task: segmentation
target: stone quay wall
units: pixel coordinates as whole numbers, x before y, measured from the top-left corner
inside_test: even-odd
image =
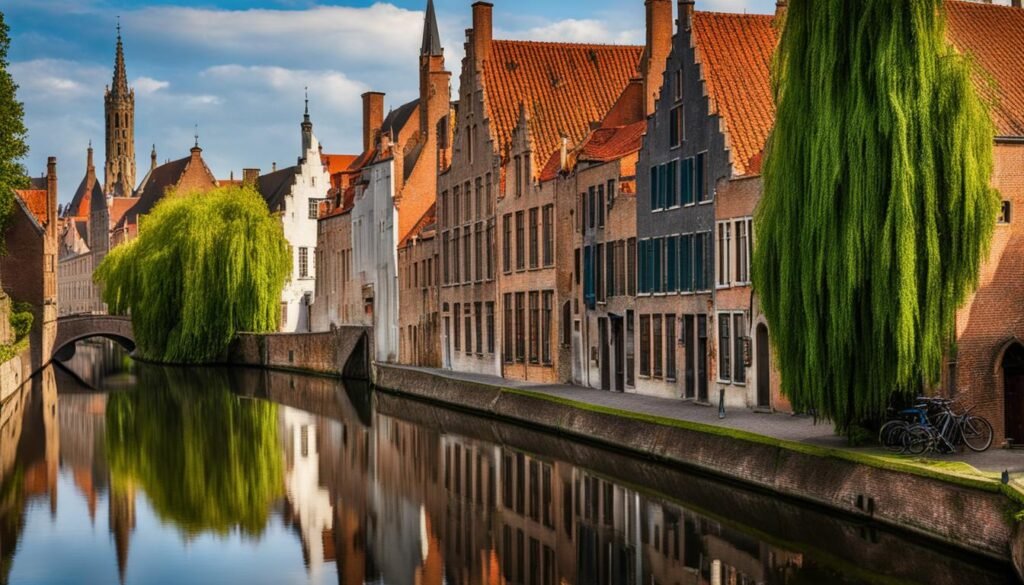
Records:
[[[372,374],[369,360],[372,353],[372,337],[369,327],[341,326],[326,332],[308,333],[275,333],[269,334],[239,333],[229,348],[228,364],[297,371],[369,381]]]
[[[928,537],[969,551],[1005,561],[1023,559],[1017,566],[1019,575],[1024,561],[1024,536],[1014,516],[1023,507],[1018,497],[995,481],[946,476],[839,450],[778,440],[747,433],[624,412],[582,404],[539,393],[455,379],[420,370],[377,364],[376,381],[378,387],[404,395],[606,446],[640,456],[710,474]]]

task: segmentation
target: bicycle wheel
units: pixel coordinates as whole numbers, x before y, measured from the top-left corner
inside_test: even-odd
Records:
[[[920,455],[932,448],[934,441],[933,432],[930,428],[919,424],[909,426],[904,433],[904,452],[914,455]]]
[[[897,452],[902,451],[904,447],[904,435],[908,426],[907,421],[897,420],[891,420],[882,425],[879,432],[879,442],[886,450]]]
[[[962,422],[962,434],[964,442],[970,449],[977,452],[981,452],[986,450],[992,445],[994,434],[993,429],[990,423],[984,418],[977,416],[969,416]]]

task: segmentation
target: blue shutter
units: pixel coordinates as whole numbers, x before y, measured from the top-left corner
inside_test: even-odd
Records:
[[[678,267],[677,258],[678,236],[672,236],[667,239],[666,261],[667,281],[666,292],[674,292],[678,291],[677,269]]]
[[[650,170],[650,183],[649,187],[650,207],[652,211],[658,209],[657,199],[658,187],[658,166],[652,166]]]
[[[705,289],[704,280],[703,260],[704,252],[704,233],[694,234],[694,289],[699,291]]]
[[[595,286],[594,277],[593,250],[591,246],[584,246],[584,253],[583,269],[584,277],[584,301],[587,308],[593,309],[595,305]]]
[[[697,155],[696,174],[695,181],[698,201],[705,201],[709,199],[705,182],[705,153],[700,153]]]
[[[653,292],[663,292],[663,248],[664,238],[652,239],[653,245],[652,263],[653,265]]]
[[[678,176],[677,178],[678,160],[673,160],[667,166],[667,176],[666,185],[668,193],[667,200],[667,207],[672,207],[676,206],[678,202],[677,196]]]

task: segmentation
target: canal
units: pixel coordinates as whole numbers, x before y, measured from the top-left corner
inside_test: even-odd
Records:
[[[331,379],[249,369],[160,367],[135,362],[110,342],[87,341],[65,367],[50,367],[0,407],[0,584],[129,583],[316,583],[412,585],[525,583],[542,585],[657,584],[1017,584],[1009,566],[775,497],[554,436],[421,403]]]

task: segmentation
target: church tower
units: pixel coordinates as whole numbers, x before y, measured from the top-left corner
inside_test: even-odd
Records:
[[[136,176],[136,167],[134,147],[134,91],[128,87],[121,34],[120,23],[118,23],[115,63],[112,85],[106,88],[105,99],[106,158],[104,180],[104,192],[109,195],[122,197],[131,195],[135,184]]]

